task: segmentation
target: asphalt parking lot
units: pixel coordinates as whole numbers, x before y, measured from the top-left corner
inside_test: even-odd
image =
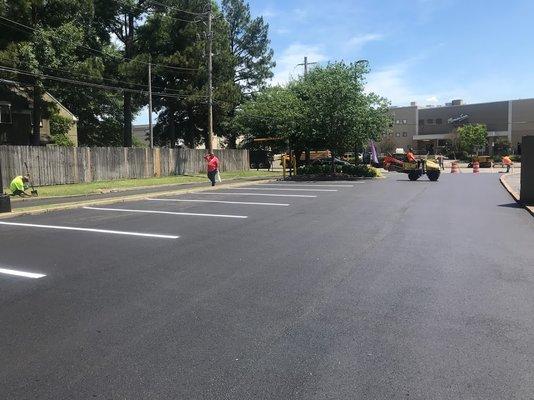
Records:
[[[445,175],[436,183],[407,181],[404,175],[391,174],[386,180],[349,182],[273,183],[102,206],[0,220],[0,386],[4,399],[396,399],[509,399],[534,397],[534,257],[532,216],[514,204],[494,175]]]

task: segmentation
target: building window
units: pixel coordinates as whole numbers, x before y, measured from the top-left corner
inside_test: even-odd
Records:
[[[443,122],[441,118],[437,118],[439,119],[436,119],[436,123],[437,125],[441,125]]]
[[[427,121],[426,121],[428,125],[433,125],[434,123],[434,119],[427,119]]]
[[[396,135],[396,137],[400,137],[400,133],[397,132]]]
[[[405,137],[407,137],[407,132],[403,132],[402,136]]]
[[[419,121],[419,125],[422,126],[426,125],[425,124],[425,123],[424,119],[420,119]]]
[[[402,121],[402,122],[404,125],[407,124],[407,120],[405,119],[403,120]]]

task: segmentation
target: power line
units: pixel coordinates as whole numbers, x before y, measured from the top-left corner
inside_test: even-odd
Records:
[[[168,5],[157,1],[155,0],[147,0],[147,2],[155,4],[166,8],[192,15],[200,16],[204,16],[208,15],[209,12],[204,12],[200,13],[198,12],[194,12],[177,8],[178,7]]]
[[[35,77],[46,80],[50,80],[97,88],[111,90],[126,92],[137,94],[146,94],[149,92],[142,90],[134,89],[115,86],[99,84],[83,81],[76,80],[44,74],[40,74],[9,67],[0,65],[0,71],[15,73],[27,76]],[[200,97],[205,98],[205,96],[195,95],[189,95],[155,92],[152,94],[159,97],[174,98],[183,98]]]
[[[100,50],[92,48],[82,44],[77,44],[53,34],[48,32],[49,35],[57,39],[67,43],[74,44],[78,47],[100,54],[123,61],[128,61],[149,66],[148,65],[148,62],[141,61],[106,53]],[[173,66],[165,64],[152,63],[153,66],[165,68],[182,71],[199,71],[201,68],[194,68]],[[37,29],[2,16],[0,16],[0,19],[2,19],[16,25],[35,32],[37,31]],[[10,26],[5,24],[3,25]]]
[[[124,81],[118,79],[112,78],[108,78],[100,76],[91,75],[56,67],[53,67],[41,65],[40,67],[50,70],[55,71],[65,72],[73,75],[77,75],[82,77],[89,78],[97,80],[108,81],[112,84],[116,84],[121,83],[127,85],[131,85],[145,88],[148,86],[145,84],[141,84],[132,82]],[[174,94],[171,92],[175,92],[178,94],[182,94],[177,90],[173,89],[169,89],[162,87],[156,86],[152,87],[164,91],[170,91],[170,94]],[[0,60],[3,60],[7,62],[13,61],[5,57],[0,56]]]

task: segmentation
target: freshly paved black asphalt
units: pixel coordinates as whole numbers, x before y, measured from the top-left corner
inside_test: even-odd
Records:
[[[103,193],[84,195],[77,195],[61,197],[42,197],[22,198],[16,197],[12,198],[11,204],[13,210],[32,207],[83,202],[87,201],[111,199],[127,196],[151,194],[161,192],[165,192],[209,186],[209,182],[206,177],[206,182],[184,184],[184,183],[161,185],[157,185],[150,187],[133,188]],[[272,177],[250,177],[252,178],[230,179],[224,183],[233,183],[267,179],[272,179]]]
[[[531,216],[513,203],[494,175],[444,175],[438,183],[406,181],[404,175],[392,175],[386,180],[354,183],[355,188],[340,188],[338,192],[293,192],[297,194],[317,194],[317,198],[187,195],[180,198],[291,203],[291,207],[265,207],[249,205],[138,202],[105,207],[245,215],[248,219],[221,219],[185,216],[119,213],[81,209],[8,221],[180,235],[176,240],[46,230],[0,225],[0,267],[48,274],[40,281],[0,276],[0,399],[509,399],[534,399],[534,222]]]

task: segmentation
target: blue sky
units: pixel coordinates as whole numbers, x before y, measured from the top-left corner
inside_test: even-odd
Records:
[[[476,102],[517,98],[534,97],[534,0],[344,0],[330,1],[308,0],[250,0],[254,15],[263,15],[270,25],[272,42],[277,63],[275,82],[285,82],[291,76],[301,71],[294,67],[306,54],[312,61],[349,60],[368,59],[373,70],[368,79],[368,88],[390,99],[393,105],[403,105],[415,100],[420,104],[443,104],[454,98],[462,98],[468,102]]]
[[[361,59],[369,59],[372,71],[368,78],[368,89],[388,98],[393,105],[406,105],[415,100],[421,105],[446,103],[459,97],[469,103],[534,97],[534,0],[341,0],[331,1],[309,0],[249,0],[253,16],[263,15],[270,26],[270,35],[277,63],[273,83],[283,83],[302,72],[302,67],[296,67],[306,54],[310,60],[325,63],[331,60],[355,61]],[[147,119],[140,116],[139,123]]]

